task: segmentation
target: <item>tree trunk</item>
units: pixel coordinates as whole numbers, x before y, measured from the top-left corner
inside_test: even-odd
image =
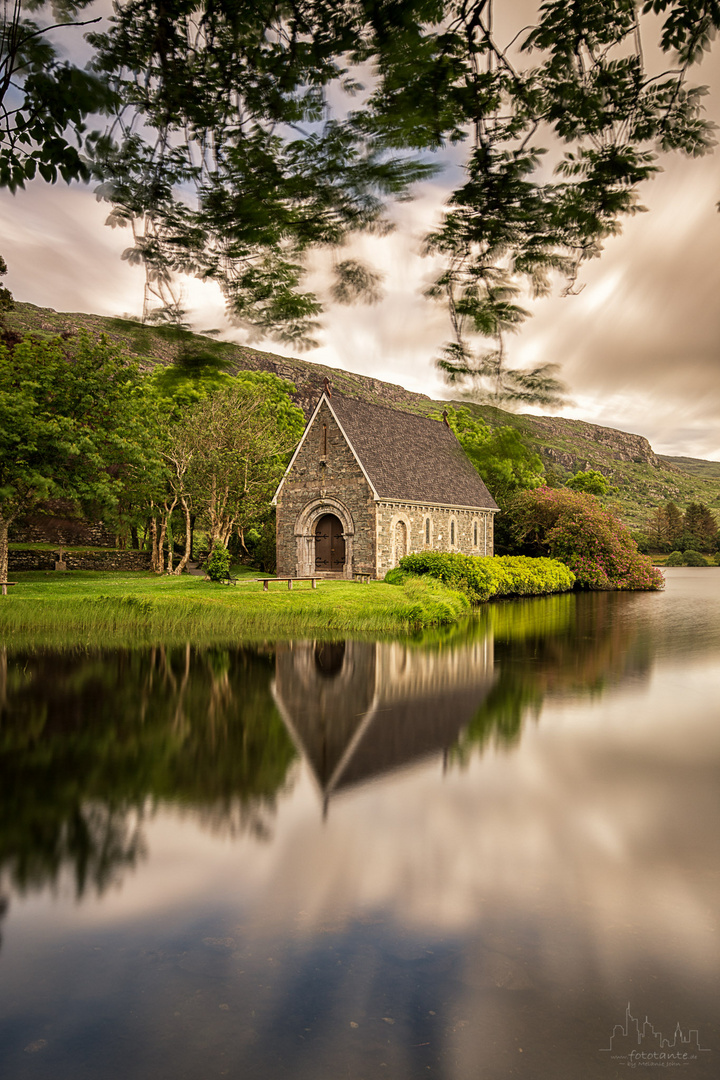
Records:
[[[156,573],[163,574],[165,566],[165,555],[164,548],[167,529],[167,517],[163,516],[158,534],[157,562]]]
[[[150,520],[150,529],[152,549],[151,547],[151,570],[156,573],[161,573],[158,543],[158,535],[157,522],[154,516]]]
[[[160,530],[158,536],[158,564],[157,573],[162,574],[165,568],[164,557],[164,546],[170,520],[173,511],[177,503],[177,496],[175,496],[169,506],[165,503]],[[169,551],[168,566],[168,570],[172,572],[172,551]]]
[[[190,558],[192,543],[191,518],[189,505],[185,496],[180,496],[180,500],[185,522],[185,548],[183,556],[174,573],[178,575],[183,572]]]
[[[8,579],[8,533],[9,521],[0,516],[0,581],[6,582]]]

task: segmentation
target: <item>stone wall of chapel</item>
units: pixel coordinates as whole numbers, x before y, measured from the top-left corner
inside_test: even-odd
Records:
[[[469,555],[493,555],[493,513],[481,510],[465,510],[448,507],[435,507],[392,501],[383,501],[378,504],[377,511],[378,576],[381,577],[398,562],[397,551],[398,539],[397,524],[400,520],[405,523],[408,540],[408,552],[413,553],[427,551],[456,552]],[[430,518],[430,543],[426,539],[426,521]],[[454,522],[455,543],[451,543],[451,522]],[[477,521],[477,545],[474,526]]]
[[[283,485],[277,501],[277,573],[281,576],[294,576],[302,571],[298,566],[298,544],[295,532],[299,517],[308,506],[326,498],[338,500],[348,511],[355,526],[352,540],[352,565],[348,571],[375,574],[375,504],[372,491],[329,408],[323,403]],[[330,503],[326,512],[337,513]]]

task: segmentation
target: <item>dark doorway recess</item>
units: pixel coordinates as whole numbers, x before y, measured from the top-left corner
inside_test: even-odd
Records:
[[[345,541],[341,522],[335,515],[327,514],[318,520],[315,530],[315,564],[316,570],[338,572],[343,570],[345,561]]]
[[[326,678],[332,678],[339,674],[343,666],[346,648],[345,642],[316,644],[315,651],[315,664],[319,674]]]

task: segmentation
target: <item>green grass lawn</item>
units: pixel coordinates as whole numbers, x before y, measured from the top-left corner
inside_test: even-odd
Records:
[[[320,637],[393,635],[454,622],[469,610],[467,598],[435,581],[416,580],[399,587],[378,582],[320,581],[314,591],[307,582],[296,584],[290,592],[284,582],[271,583],[267,594],[258,580],[258,570],[237,569],[238,585],[215,584],[190,575],[159,577],[151,573],[67,572],[17,572],[11,576],[17,583],[0,602],[0,640],[15,646],[121,645],[187,642],[205,644],[240,640],[279,639],[308,635]]]

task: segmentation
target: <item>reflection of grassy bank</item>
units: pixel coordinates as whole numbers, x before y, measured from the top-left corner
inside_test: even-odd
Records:
[[[469,604],[463,596],[434,581],[409,581],[402,589],[374,581],[367,585],[344,581],[319,582],[317,591],[304,584],[289,592],[283,584],[274,585],[267,594],[251,574],[241,577],[237,586],[216,585],[195,577],[162,577],[141,573],[116,573],[71,572],[63,575],[36,573],[16,574],[18,585],[0,604],[0,637],[15,644],[38,644],[62,646],[75,642],[114,645],[191,642],[199,644],[267,638],[280,639],[304,635],[336,637],[350,633],[368,636],[401,633],[454,622],[468,610]]]

